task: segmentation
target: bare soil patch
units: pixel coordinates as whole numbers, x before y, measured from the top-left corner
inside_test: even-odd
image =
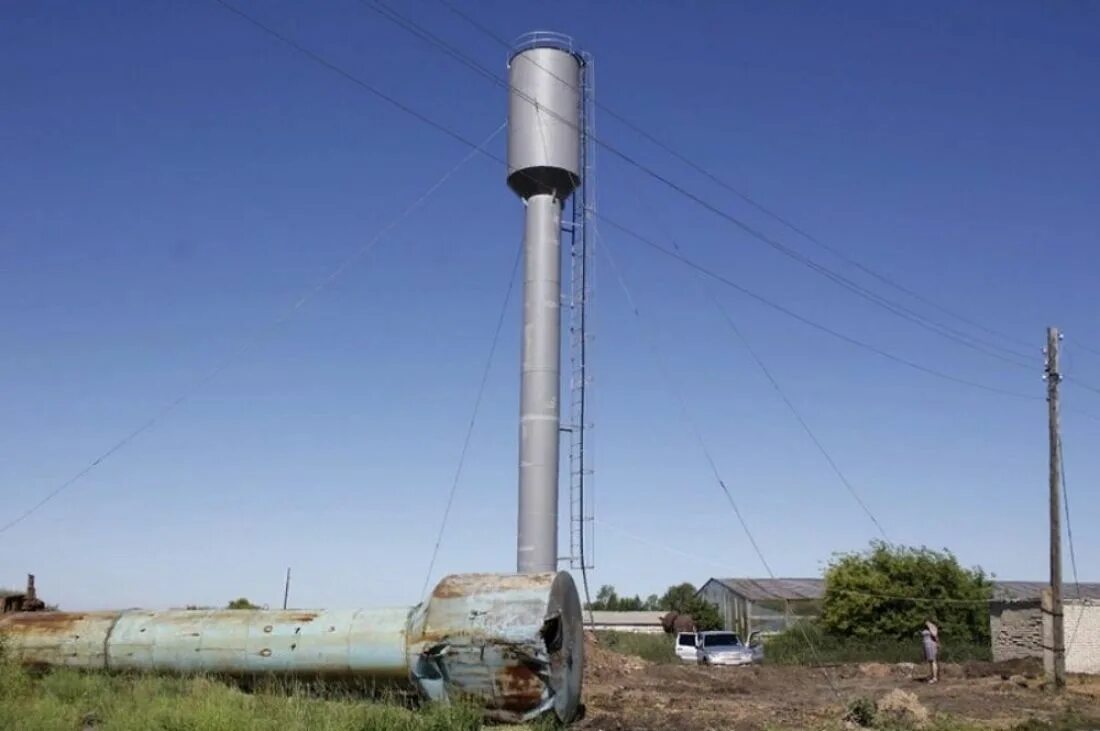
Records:
[[[1100,716],[1100,678],[1072,678],[1067,692],[1058,696],[1045,689],[1037,662],[978,663],[944,666],[940,684],[925,684],[923,665],[869,663],[816,668],[789,666],[713,667],[653,664],[589,643],[585,693],[588,714],[579,728],[609,731],[704,731],[708,729],[840,729],[847,704],[860,696],[880,700],[898,689],[912,695],[933,719],[946,716],[983,727],[1006,729],[1032,719],[1046,720],[1072,712],[1087,716]]]

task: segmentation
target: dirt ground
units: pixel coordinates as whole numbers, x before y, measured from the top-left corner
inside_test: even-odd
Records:
[[[636,657],[624,656],[590,643],[587,649],[585,700],[588,714],[578,728],[607,731],[705,731],[709,729],[840,729],[846,705],[860,696],[878,700],[896,688],[915,694],[933,717],[945,716],[994,728],[1008,728],[1032,718],[1045,720],[1072,710],[1091,717],[1100,715],[1100,678],[1071,678],[1069,692],[1057,697],[1043,689],[1039,664],[1026,662],[1002,664],[984,663],[944,666],[939,685],[923,683],[924,666],[869,664],[816,668],[765,666],[712,668],[689,665],[651,664]]]

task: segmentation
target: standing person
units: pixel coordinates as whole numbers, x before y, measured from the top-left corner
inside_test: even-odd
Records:
[[[930,619],[926,621],[925,627],[921,632],[922,642],[925,659],[929,666],[929,684],[937,683],[939,679],[938,657],[939,645],[939,631],[937,626]]]

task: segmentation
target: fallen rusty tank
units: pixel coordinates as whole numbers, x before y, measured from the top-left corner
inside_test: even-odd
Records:
[[[466,698],[483,705],[487,719],[512,722],[527,721],[551,712],[561,721],[570,722],[580,715],[584,655],[581,607],[575,584],[567,572],[518,575],[474,574],[449,576],[439,583],[428,600],[411,608],[343,610],[203,610],[16,613],[0,616],[0,631],[12,656],[25,664],[90,670],[220,674],[241,677],[275,675],[404,688],[433,703]]]

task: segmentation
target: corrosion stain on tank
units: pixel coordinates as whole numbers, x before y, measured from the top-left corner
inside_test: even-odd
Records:
[[[535,590],[544,589],[553,581],[554,573],[502,575],[492,574],[469,574],[448,576],[437,585],[432,594],[433,598],[445,599],[465,597],[489,593],[510,592],[520,590]]]
[[[117,613],[100,613],[94,614],[59,612],[43,612],[39,613],[24,613],[14,614],[4,618],[0,623],[0,633],[10,630],[15,630],[21,634],[32,635],[70,635],[87,619],[112,619],[118,616]]]
[[[524,713],[534,710],[543,701],[544,684],[537,674],[527,667],[522,665],[508,665],[501,670],[497,677],[498,686],[501,692],[501,696],[498,700],[500,709],[520,713]]]

